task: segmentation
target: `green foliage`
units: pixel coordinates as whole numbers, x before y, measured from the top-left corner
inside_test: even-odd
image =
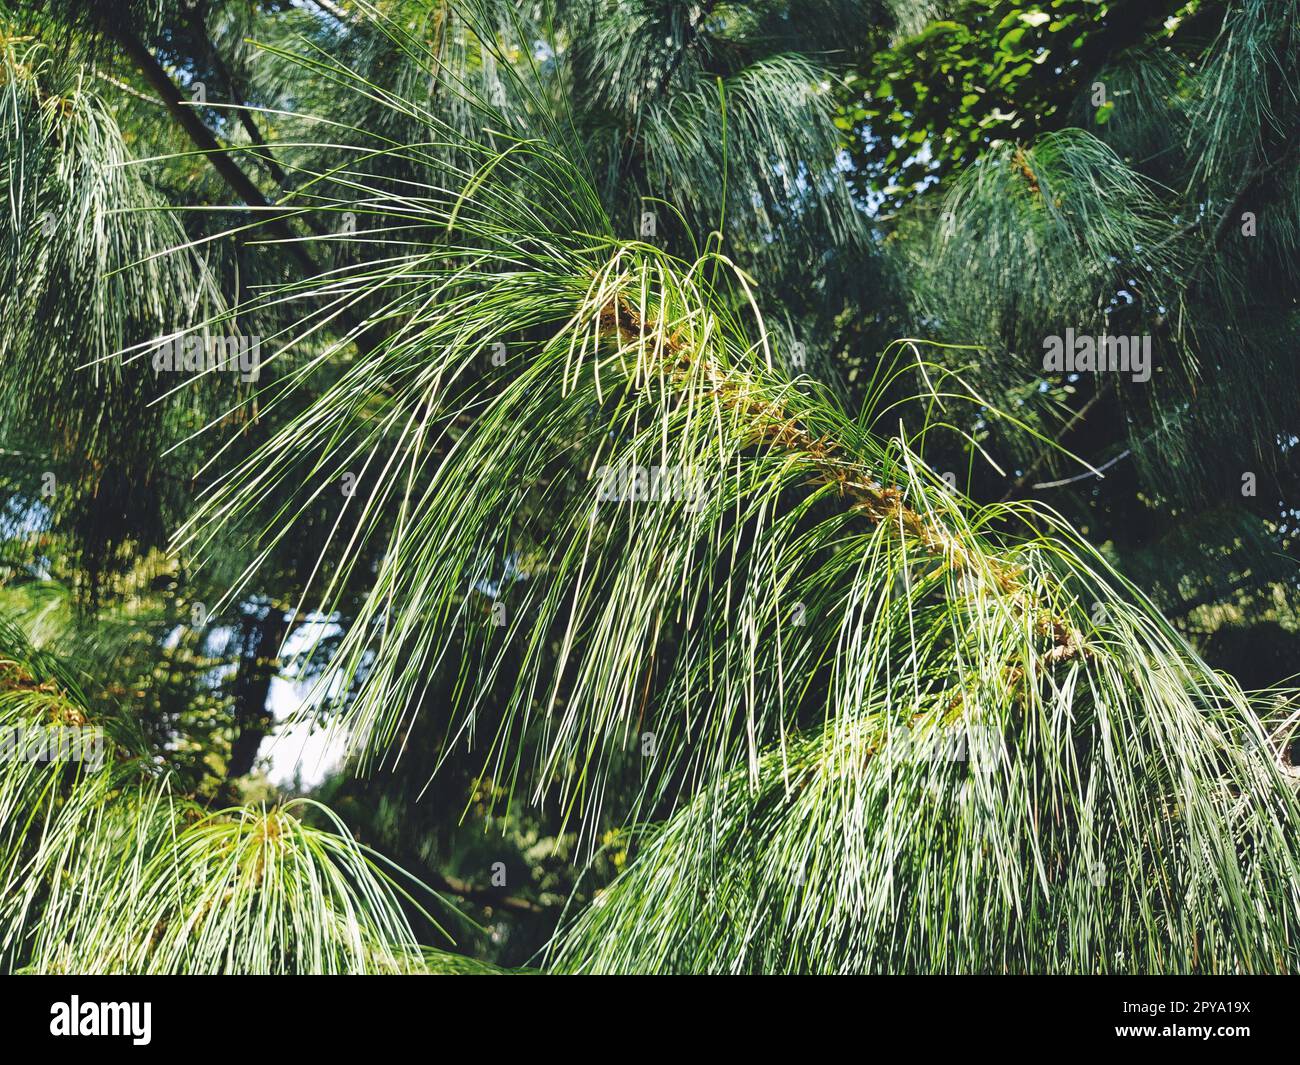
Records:
[[[5,889],[0,914],[0,947],[8,967],[34,972],[226,973],[231,972],[380,972],[424,967],[402,905],[409,893],[379,859],[358,846],[339,821],[322,831],[301,821],[304,800],[274,806],[210,812],[176,791],[170,774],[157,766],[127,717],[87,715],[84,699],[60,662],[33,651],[15,627],[0,625],[0,726],[11,736],[39,726],[105,730],[103,763],[7,757],[0,783],[0,873]]]
[[[914,197],[929,184],[966,167],[986,151],[1004,143],[1027,142],[1056,123],[1103,62],[1113,60],[1119,50],[1144,37],[1148,28],[1200,6],[1198,2],[1137,3],[1130,0],[1056,0],[1040,3],[972,0],[958,5],[951,18],[928,22],[920,31],[873,55],[869,70],[848,77],[846,101],[836,122],[852,135],[848,144],[857,168],[853,180],[863,194],[880,194],[896,206]],[[1098,101],[1092,121],[1103,126],[1112,115],[1115,100]]]
[[[160,498],[166,491],[161,463],[153,445],[164,419],[154,384],[114,357],[117,353],[205,316],[218,302],[211,276],[198,258],[170,253],[183,239],[183,230],[161,210],[163,200],[130,162],[130,154],[112,115],[79,66],[62,60],[40,42],[19,36],[0,44],[0,152],[6,163],[0,174],[0,247],[0,330],[4,337],[0,368],[7,385],[0,397],[0,444],[32,470],[52,476],[50,525],[71,535],[81,552],[80,577],[93,590],[101,574],[121,568],[123,550],[151,548],[165,543]]]
[[[969,168],[944,192],[939,215],[922,240],[911,242],[909,271],[918,312],[936,338],[985,344],[991,356],[1022,353],[1019,375],[1033,377],[1041,369],[1043,333],[1070,324],[1078,331],[1104,332],[1112,309],[1099,302],[1098,294],[1132,285],[1150,305],[1172,304],[1179,279],[1187,265],[1181,247],[1171,247],[1161,256],[1143,256],[1140,249],[1155,247],[1167,233],[1167,220],[1150,184],[1127,166],[1110,147],[1084,131],[1070,129],[1043,136],[1031,147],[1003,146],[985,153],[979,166]],[[985,360],[994,373],[1004,373],[996,358]]]
[[[1292,509],[1298,217],[1295,2],[940,4],[481,0],[290,5],[216,1],[195,6],[53,4],[15,19],[3,45],[3,403],[0,589],[0,629],[0,725],[102,724],[114,751],[105,767],[19,760],[0,766],[0,963],[11,972],[489,972],[493,966],[442,949],[578,972],[1278,972],[1300,965],[1294,695],[1264,661],[1216,673],[1188,638],[1238,661],[1242,631],[1268,631],[1272,663],[1295,627]],[[345,734],[347,765],[313,797],[286,797],[250,775],[272,721],[271,684],[297,682],[295,723]],[[145,371],[155,337],[243,330],[264,338],[258,381],[161,380]],[[1151,334],[1157,369],[1149,383],[1045,372],[1042,339],[1065,330]],[[459,898],[445,910],[394,862]],[[1264,475],[1258,498],[1238,492],[1243,467]],[[1057,490],[1065,516],[1023,497]],[[49,367],[47,343],[79,356]]]
[[[204,504],[195,535],[262,495],[288,496],[278,453],[309,441],[325,467],[343,469],[357,445],[352,434],[402,426],[360,478],[361,537],[385,537],[373,596],[337,648],[347,698],[335,700],[357,744],[379,756],[406,733],[416,713],[436,713],[450,743],[484,733],[483,767],[515,797],[555,801],[586,827],[599,820],[619,778],[639,773],[642,793],[625,818],[678,809],[555,949],[560,967],[621,970],[868,969],[921,971],[1264,970],[1293,965],[1295,801],[1240,690],[1208,669],[1149,605],[1049,514],[1009,506],[970,510],[917,455],[934,423],[912,438],[868,432],[893,376],[885,369],[854,420],[809,381],[787,379],[742,270],[716,252],[684,261],[646,242],[615,239],[583,172],[556,147],[534,138],[488,150],[458,195],[433,178],[420,190],[421,224],[448,241],[420,258],[427,300],[396,263],[381,284],[414,309],[330,400],[335,419],[303,418]],[[1061,224],[1060,254],[1076,254],[1079,239],[1128,241],[1068,215],[1055,201],[1113,173],[1065,135],[1041,148],[1041,182],[1009,169],[1049,234]],[[692,471],[704,490],[658,497],[655,507],[602,500],[601,470],[651,466]],[[528,322],[519,362],[498,389],[484,390],[469,374],[490,338],[516,329]],[[993,764],[930,756],[896,762],[890,743],[995,736]],[[486,583],[506,623],[484,626],[476,656],[456,636]],[[429,703],[426,678],[459,653],[464,673],[451,708]],[[931,368],[943,405],[979,399]],[[509,666],[504,716],[483,701]],[[383,406],[349,413],[355,395],[373,395],[386,383]],[[514,586],[497,575],[529,558]],[[456,425],[455,447],[441,454],[437,442]],[[547,222],[570,213],[564,233]],[[356,191],[377,205],[383,190]]]

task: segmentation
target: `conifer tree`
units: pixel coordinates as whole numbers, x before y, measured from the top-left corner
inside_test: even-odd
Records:
[[[1274,972],[1294,969],[1300,908],[1292,701],[1283,670],[1216,671],[1218,628],[1293,625],[1295,280],[1300,223],[1295,4],[965,3],[417,0],[51,3],[2,9],[0,352],[5,551],[0,599],[0,725],[15,744],[102,741],[102,759],[13,758],[0,765],[0,955],[7,970],[39,972],[492,972],[494,960],[556,972]],[[280,794],[255,773],[284,679],[299,686],[294,720],[346,736],[347,764],[316,796]],[[507,928],[506,951],[487,950],[473,917]]]

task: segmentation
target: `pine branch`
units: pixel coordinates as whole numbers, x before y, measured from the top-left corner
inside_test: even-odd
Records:
[[[1258,164],[1246,174],[1237,190],[1219,217],[1207,245],[1193,267],[1193,274],[1210,258],[1219,247],[1235,221],[1234,217],[1245,203],[1247,197],[1256,186],[1284,165],[1300,143],[1300,130],[1293,132],[1275,157],[1271,160]]]
[[[835,487],[854,513],[862,515],[872,524],[894,529],[958,573],[970,569],[977,560],[955,535],[909,508],[898,489],[884,486],[847,458],[836,441],[816,438],[774,402],[751,399],[747,380],[705,365],[705,375],[712,383],[709,395],[743,417],[752,428],[752,444],[773,447],[805,456],[819,472],[815,483]],[[1014,568],[984,557],[980,560],[992,568],[994,579],[1002,593],[1023,601],[1034,617],[1037,634],[1051,638],[1053,646],[1044,656],[1044,662],[1051,667],[1089,653],[1081,633],[1064,619],[1034,604]],[[662,333],[657,323],[646,323],[622,297],[609,303],[601,312],[602,327],[617,332],[625,343],[644,349],[646,332]],[[675,382],[685,383],[695,355],[669,335],[658,358],[662,370]]]
[[[1229,202],[1220,213],[1209,238],[1200,255],[1185,273],[1186,285],[1190,287],[1200,270],[1222,245],[1246,199],[1257,186],[1284,165],[1300,143],[1300,131],[1296,131],[1273,159],[1255,166],[1245,174]],[[1082,424],[1099,404],[1117,390],[1117,378],[1107,379],[1061,429],[1058,438],[1064,439]],[[1052,455],[1052,451],[1042,451],[999,500],[1006,502],[1022,493]],[[1151,249],[1153,253],[1200,228],[1204,220],[1196,219],[1184,225]],[[1036,190],[1036,181],[1024,162],[1022,153],[1018,153],[1015,160]]]

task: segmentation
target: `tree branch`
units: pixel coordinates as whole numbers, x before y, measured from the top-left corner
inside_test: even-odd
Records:
[[[210,61],[230,92],[231,100],[236,106],[236,113],[251,142],[258,147],[259,151],[250,153],[264,165],[269,175],[283,191],[288,191],[288,177],[276,161],[270,147],[247,108],[246,99],[234,74],[211,40],[202,14],[196,10],[192,17],[194,30],[206,46]]]
[[[1072,416],[1059,433],[1058,439],[1062,440],[1082,423],[1101,400],[1114,390],[1116,378],[1112,377],[1107,379],[1086,403]],[[998,502],[1004,503],[1020,493],[1034,478],[1053,452],[1045,451],[1040,454],[1013,484]]]
[[[531,900],[516,896],[507,895],[493,889],[475,887],[467,882],[438,872],[433,872],[427,877],[430,887],[483,906],[487,906],[534,915],[549,913],[555,907],[547,907]]]
[[[1232,225],[1234,216],[1244,203],[1251,190],[1261,181],[1280,168],[1300,143],[1300,130],[1292,135],[1273,159],[1259,164],[1247,172],[1231,199],[1219,215],[1209,241],[1186,275],[1190,282],[1222,243]],[[1100,400],[1114,388],[1114,378],[1108,380],[1066,424],[1061,431],[1060,438],[1064,438],[1086,419]],[[1038,456],[1031,465],[1014,483],[998,502],[1005,502],[1019,494],[1044,465],[1051,453],[1045,451]],[[1198,218],[1186,224],[1159,244],[1153,250],[1161,248],[1198,228],[1203,220]]]
[[[354,17],[339,5],[331,0],[311,0],[312,4],[329,15],[343,25],[351,25]]]
[[[169,112],[226,183],[247,206],[263,209],[262,224],[285,244],[292,256],[310,274],[320,274],[320,267],[302,244],[302,236],[289,225],[291,212],[272,203],[219,142],[194,109],[190,107],[169,75],[142,40],[127,26],[104,18],[100,23],[103,32],[119,45],[158,94]],[[362,324],[352,309],[345,307],[338,312],[339,321],[353,334],[352,341],[361,355],[372,353],[376,343],[369,334],[374,330],[360,328]]]
[[[1191,274],[1195,273],[1213,253],[1222,242],[1233,222],[1233,217],[1244,203],[1247,196],[1254,186],[1282,166],[1300,141],[1300,131],[1293,133],[1276,157],[1269,161],[1260,163],[1247,174],[1236,192],[1218,219],[1210,241],[1193,267]]]
[[[100,23],[104,32],[120,46],[142,74],[195,146],[203,152],[211,165],[242,201],[250,207],[264,209],[275,207],[217,140],[195,110],[187,104],[174,82],[150,50],[130,28],[120,21],[105,19]],[[303,266],[315,272],[316,265],[298,242],[299,237],[288,224],[287,212],[266,214],[264,224],[274,233],[287,241],[291,252]]]
[[[662,96],[666,93],[672,78],[681,64],[694,41],[699,35],[699,28],[711,13],[718,0],[707,0],[700,8],[695,18],[688,19],[682,45],[671,57],[660,82],[657,95]]]

